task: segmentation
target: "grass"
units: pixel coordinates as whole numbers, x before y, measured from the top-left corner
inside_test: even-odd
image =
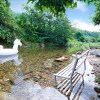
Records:
[[[78,40],[72,39],[74,40],[70,40],[69,43],[70,48],[68,48],[68,52],[70,53],[74,53],[78,51],[81,51],[89,49],[89,46],[99,46],[100,44],[99,42],[95,43],[97,42],[94,43],[90,42],[91,43],[76,41]]]

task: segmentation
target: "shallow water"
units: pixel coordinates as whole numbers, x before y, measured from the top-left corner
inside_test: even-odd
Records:
[[[11,86],[16,83],[20,82],[22,80],[32,80],[40,83],[40,85],[45,86],[51,86],[53,83],[52,78],[52,74],[56,72],[58,70],[62,68],[60,67],[64,67],[63,64],[58,63],[56,68],[56,66],[51,68],[46,68],[44,65],[45,61],[47,61],[49,59],[54,59],[61,56],[66,54],[66,50],[62,49],[41,49],[27,48],[24,48],[20,49],[19,53],[15,55],[7,56],[3,57],[5,56],[0,56],[0,64],[1,62],[0,67],[0,91],[5,91],[3,92],[9,91],[11,90]]]
[[[64,55],[67,55],[69,59],[69,56],[66,50],[64,49],[45,49],[23,48],[22,50],[21,48],[18,54],[18,55],[9,56],[5,57],[0,57],[0,92],[1,92],[0,96],[4,93],[5,96],[6,97],[5,100],[9,100],[6,98],[10,98],[10,100],[19,100],[17,99],[24,100],[41,100],[40,98],[42,98],[42,100],[60,100],[63,98],[63,100],[67,100],[67,98],[61,94],[51,86],[54,86],[54,82],[52,79],[52,75],[57,72],[65,66],[68,61],[63,62],[58,62],[52,67],[48,68],[44,66],[45,61],[55,59]],[[85,83],[83,91],[79,99],[80,100],[100,100],[100,99],[97,99],[96,94],[93,89],[94,83],[94,75],[91,74],[92,67],[87,62],[88,66],[87,64],[88,67],[85,74]],[[5,93],[9,93],[7,94],[5,94]],[[54,96],[56,97],[54,98],[53,98]],[[0,99],[0,100],[4,100],[2,99]],[[56,96],[54,95],[56,94]]]

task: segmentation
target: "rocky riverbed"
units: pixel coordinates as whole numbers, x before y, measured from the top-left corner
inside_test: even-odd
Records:
[[[43,49],[44,50],[40,49],[38,50],[37,48],[36,51],[33,47],[33,49],[27,48],[29,49],[22,49],[21,52],[20,50],[21,54],[19,53],[17,56],[19,60],[16,61],[16,64],[15,62],[15,58],[11,60],[12,59],[8,60],[7,60],[8,58],[9,57],[5,58],[6,61],[4,61],[4,58],[3,59],[0,55],[0,92],[10,92],[12,85],[15,85],[13,84],[18,83],[22,81],[23,80],[32,80],[37,83],[38,83],[42,86],[45,87],[52,86],[54,85],[54,81],[52,79],[53,74],[57,72],[63,68],[63,67],[67,65],[69,59],[69,55],[65,54],[65,50],[61,50]],[[60,60],[56,58],[58,58],[62,57],[63,58],[62,56],[67,56],[67,59],[63,61],[57,61]],[[19,64],[18,62],[21,58],[22,60],[23,61]],[[58,60],[56,61],[55,61],[56,59]],[[3,61],[3,64],[2,62]]]
[[[22,81],[22,82],[17,84],[13,86],[10,93],[1,92],[0,96],[0,100],[67,100],[67,98],[56,90],[56,89],[52,87],[48,87],[44,88],[39,85],[40,84],[36,84],[32,81]]]
[[[59,55],[57,54],[56,53],[56,57],[51,57],[50,53],[49,51],[48,58],[46,53],[46,57],[45,57],[41,54],[42,55],[38,54],[37,56],[35,55],[32,59],[33,55],[29,55],[29,51],[28,54],[25,51],[25,55],[23,55],[24,62],[19,66],[14,66],[12,61],[10,61],[6,63],[0,65],[0,100],[37,100],[41,100],[42,97],[42,100],[67,100],[67,98],[63,95],[58,92],[54,87],[53,89],[54,83],[54,82],[52,78],[53,73],[55,73],[62,69],[63,67],[67,65],[68,61],[65,61],[70,58],[68,57],[66,57],[66,55],[62,56],[61,56],[63,53]],[[89,74],[97,75],[96,76],[96,81],[97,83],[94,89],[97,93],[97,94],[99,98],[99,89],[98,89],[100,85],[99,84],[100,66],[100,59],[99,55],[95,55],[92,53],[96,51],[91,51],[91,54],[93,55],[89,55],[88,59],[90,63],[94,67],[91,73],[87,74],[86,73],[86,78],[87,77],[91,76]],[[94,96],[93,98],[89,97],[88,94],[89,92],[91,97],[91,95],[92,95],[86,87],[86,91],[84,88],[83,92],[84,90],[83,97],[84,98],[79,100],[96,100]],[[90,82],[91,78],[87,78],[89,79],[86,84],[88,83],[89,87],[88,85],[89,88],[93,88],[93,86],[90,87]],[[85,99],[84,97],[84,93],[85,95],[86,93],[89,99]],[[63,61],[61,60],[65,57],[65,60]],[[41,61],[42,58],[44,58],[46,59],[44,59]],[[37,57],[38,55],[38,58],[34,58]],[[41,55],[42,57],[40,60]],[[30,60],[28,59],[31,58]],[[99,100],[98,98],[97,100]],[[92,90],[93,92],[93,89]]]
[[[93,50],[92,49],[90,54],[91,54],[89,57],[89,61],[90,63],[93,67],[92,74],[95,74],[95,81],[96,83],[94,89],[97,93],[97,95],[100,99],[100,50],[99,49],[95,50],[97,49]]]

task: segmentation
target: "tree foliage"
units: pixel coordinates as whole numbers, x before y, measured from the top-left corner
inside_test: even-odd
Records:
[[[0,0],[0,40],[2,41],[6,41],[4,42],[10,43],[13,38],[14,40],[14,35],[17,31],[18,26],[17,25],[15,22],[15,21],[12,17],[11,12],[9,6],[8,0]]]
[[[76,32],[74,34],[74,38],[78,40],[78,41],[85,42],[89,42],[87,43],[92,42],[98,42],[99,37],[100,33],[98,32],[92,32],[84,30],[76,29]]]
[[[99,25],[100,23],[100,0],[79,0],[85,2],[86,2],[86,3],[94,5],[96,9],[95,9],[93,18],[92,19],[95,25]]]
[[[81,1],[86,3],[89,4],[94,4],[96,6],[95,15],[93,18],[93,22],[97,25],[99,25],[100,23],[100,0],[28,0],[28,4],[30,2],[34,3],[36,9],[39,10],[43,11],[43,10],[47,9],[51,10],[49,11],[53,13],[53,14],[58,16],[63,14],[64,12],[65,14],[66,8],[72,8],[77,7],[77,1]]]
[[[70,8],[74,8],[76,6],[76,2],[73,1],[75,0],[28,0],[28,2],[30,2],[35,3],[35,7],[38,11],[39,10],[43,11],[45,9],[49,9],[50,11],[51,12],[56,15],[62,15],[62,13],[66,11],[65,9],[67,8],[65,7]]]
[[[21,14],[12,13],[9,7],[9,3],[8,0],[1,0],[0,3],[0,42],[12,43],[12,42],[16,36],[16,35],[23,39],[24,40],[29,42],[43,44],[48,45],[52,45],[58,47],[63,47],[67,46],[69,40],[75,38],[79,41],[84,42],[95,42],[98,35],[94,35],[91,33],[83,31],[79,31],[75,32],[76,29],[72,28],[71,25],[70,21],[68,20],[67,15],[63,15],[62,17],[56,17],[49,13],[49,10],[44,12],[38,11],[34,8],[27,6],[25,6],[25,12],[24,12]],[[54,13],[60,15],[58,14],[62,14],[59,12],[60,10],[57,11],[56,8],[54,9],[49,4],[52,13],[53,13],[52,11],[54,10]],[[47,2],[49,2],[49,0],[48,1],[45,0],[45,4]],[[50,0],[53,4],[54,0]],[[37,4],[40,1],[36,1]],[[42,10],[45,8],[44,6]],[[56,0],[55,0],[56,2],[58,1]],[[69,0],[68,2],[70,2]],[[70,3],[69,4],[70,6]]]
[[[95,25],[99,25],[100,23],[100,1],[94,3],[96,7],[95,14],[93,18],[93,23],[94,21]]]
[[[78,41],[85,42],[85,40],[84,36],[82,32],[76,32],[75,37]]]
[[[67,43],[69,38],[70,38],[71,33],[72,29],[71,25],[67,17],[68,16],[63,16],[62,18],[58,17],[58,18],[55,17],[51,14],[46,13],[48,12],[44,13],[35,11],[33,8],[26,6],[25,9],[26,11],[20,15],[21,16],[16,18],[17,20],[18,26],[19,24],[22,29],[23,29],[24,33],[23,38],[27,40],[28,41],[40,43],[44,43],[45,45],[50,44],[57,46],[62,47],[66,46]]]

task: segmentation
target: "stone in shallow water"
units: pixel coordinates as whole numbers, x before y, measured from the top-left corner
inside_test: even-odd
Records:
[[[44,62],[45,69],[46,68],[52,68],[54,60],[52,59],[48,59],[48,60]]]
[[[7,94],[4,92],[0,92],[0,100],[4,100],[4,98]]]
[[[58,67],[60,65],[58,63],[53,60],[55,59],[48,59],[48,60],[44,62],[44,66],[45,68],[49,68],[49,69],[53,67]]]
[[[32,97],[31,100],[66,100],[68,99],[60,93],[55,89],[52,87],[48,87],[44,89],[42,89],[38,92],[37,93],[37,94]],[[41,99],[41,98],[42,98],[43,99]]]
[[[95,50],[91,51],[92,56],[93,55],[97,55],[96,56],[100,57],[100,50]]]
[[[99,93],[97,95],[100,99],[100,93]]]
[[[6,98],[9,98],[4,100],[9,100],[10,97],[14,97],[14,100],[67,100],[67,98],[56,90],[55,88],[51,87],[42,88],[40,85],[36,84],[32,83],[34,82],[28,81],[24,81],[22,82],[17,84],[12,87],[11,94],[10,92]]]
[[[100,93],[100,85],[96,85],[94,88],[94,90],[98,93]]]

